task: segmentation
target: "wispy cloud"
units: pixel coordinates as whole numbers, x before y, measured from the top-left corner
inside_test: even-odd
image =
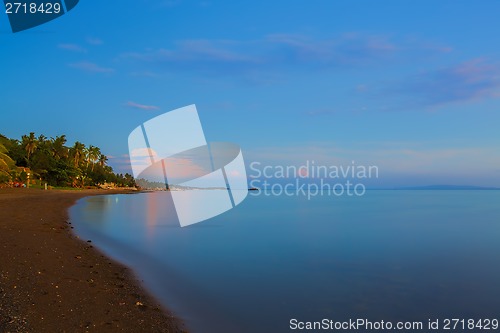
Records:
[[[484,59],[474,59],[453,66],[427,71],[411,77],[406,78],[404,82],[398,82],[390,86],[386,91],[390,94],[394,94],[403,101],[403,103],[417,107],[428,106],[439,106],[451,103],[458,103],[478,101],[483,99],[496,98],[500,98],[500,64],[491,62]]]
[[[113,167],[113,168],[115,172],[124,173],[128,173],[132,174],[131,164],[130,157],[128,154],[123,154],[119,156],[108,156],[109,159],[108,164]]]
[[[66,50],[75,52],[86,53],[87,51],[86,49],[81,46],[77,44],[65,43],[60,43],[62,44],[58,44],[58,48]]]
[[[243,53],[237,50],[233,50],[236,42],[230,41],[189,40],[176,43],[176,47],[172,49],[159,49],[143,52],[133,52],[122,54],[123,58],[152,63],[165,64],[173,64],[187,66],[196,64],[200,67],[208,66],[211,64],[247,64],[260,62],[257,56]]]
[[[78,69],[86,72],[99,73],[113,73],[115,70],[112,68],[103,67],[91,62],[87,61],[80,61],[82,62],[73,63],[69,64],[70,67]]]
[[[354,64],[366,64],[367,62],[374,61],[390,56],[401,49],[388,36],[366,35],[355,33],[349,33],[336,38],[317,40],[306,36],[286,34],[274,34],[266,37],[266,42],[275,47],[281,54],[282,59],[299,64],[313,64],[325,66],[330,66]]]
[[[146,110],[157,110],[161,109],[157,106],[151,105],[146,105],[137,103],[130,101],[128,101],[125,105],[128,107],[137,109]]]
[[[93,37],[87,37],[86,40],[87,43],[93,45],[102,45],[104,43],[101,39]]]
[[[269,72],[281,69],[292,68],[296,70],[317,70],[353,66],[365,66],[391,60],[399,53],[412,51],[419,47],[416,43],[411,45],[403,41],[397,41],[388,36],[351,33],[329,38],[319,39],[304,35],[288,34],[271,34],[255,40],[211,40],[207,39],[185,40],[175,42],[172,47],[166,48],[149,49],[144,51],[122,53],[120,59],[125,60],[139,62],[143,65],[155,66],[154,68],[170,71],[179,70],[191,70],[204,74],[216,73],[239,74],[249,74],[258,72]],[[445,52],[438,48],[421,45],[421,49],[427,52]]]

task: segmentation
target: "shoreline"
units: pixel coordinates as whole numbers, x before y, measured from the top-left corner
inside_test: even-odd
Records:
[[[176,318],[142,287],[137,279],[129,268],[105,256],[88,242],[80,239],[72,232],[69,220],[68,209],[79,199],[89,196],[122,193],[132,193],[122,190],[53,190],[47,191],[36,189],[0,189],[0,332],[186,332],[186,328],[180,319]]]

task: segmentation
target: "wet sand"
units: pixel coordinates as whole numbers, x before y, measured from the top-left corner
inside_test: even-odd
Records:
[[[185,328],[180,320],[174,317],[141,287],[129,269],[107,258],[97,251],[88,240],[81,240],[72,233],[67,210],[77,199],[91,195],[111,194],[115,192],[107,190],[62,191],[56,190],[47,191],[32,189],[0,189],[0,332],[185,332]]]

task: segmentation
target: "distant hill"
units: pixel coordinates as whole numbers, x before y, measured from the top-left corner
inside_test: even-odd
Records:
[[[470,185],[431,185],[427,186],[423,186],[405,187],[399,187],[393,189],[400,190],[500,190],[500,188],[494,187],[468,186]]]

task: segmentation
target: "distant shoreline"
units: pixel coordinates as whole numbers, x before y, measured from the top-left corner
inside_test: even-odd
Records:
[[[124,193],[137,193],[141,191],[107,190],[85,190],[75,191],[55,190],[21,189],[0,189],[0,248],[2,252],[0,259],[0,332],[54,332],[63,331],[72,332],[88,330],[100,332],[186,332],[183,323],[162,307],[139,283],[128,268],[104,256],[86,240],[80,240],[71,230],[68,214],[68,210],[78,199],[88,196]]]

